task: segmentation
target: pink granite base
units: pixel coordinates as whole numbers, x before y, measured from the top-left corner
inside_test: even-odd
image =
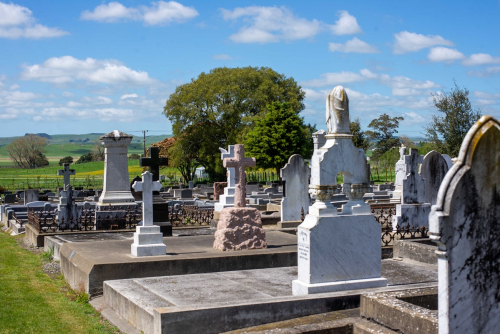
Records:
[[[222,209],[215,234],[214,248],[224,251],[233,250],[256,249],[267,248],[267,244],[265,240],[265,232],[262,227],[261,216],[260,212],[256,208],[235,207]]]

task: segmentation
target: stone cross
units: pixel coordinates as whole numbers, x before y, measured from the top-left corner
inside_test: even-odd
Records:
[[[158,181],[153,181],[153,174],[147,171],[142,174],[142,181],[136,181],[132,186],[135,191],[142,191],[142,211],[143,219],[142,217],[143,226],[153,226],[153,191],[160,191],[162,184]]]
[[[245,199],[246,195],[246,178],[245,167],[253,167],[257,164],[255,158],[245,158],[244,156],[245,152],[244,145],[238,144],[234,145],[235,157],[233,158],[223,158],[223,164],[225,168],[234,167],[235,169],[235,192],[234,207],[246,207],[246,203]]]
[[[149,158],[141,158],[140,161],[140,166],[143,167],[149,167],[151,173],[152,173],[153,177],[153,181],[158,181],[159,179],[159,168],[160,166],[164,166],[168,164],[168,158],[163,157],[159,157],[159,148],[157,147],[150,147],[149,150]]]
[[[418,150],[411,148],[410,150],[410,154],[404,156],[405,163],[407,167],[406,173],[406,177],[402,180],[402,204],[408,204],[423,203],[425,199],[425,184],[423,179],[419,173],[419,166],[423,161],[423,157],[418,154]]]
[[[68,163],[64,163],[63,168],[63,170],[58,170],[57,173],[58,176],[64,176],[64,188],[65,190],[70,183],[70,176],[76,174],[74,169],[69,169],[69,165]]]

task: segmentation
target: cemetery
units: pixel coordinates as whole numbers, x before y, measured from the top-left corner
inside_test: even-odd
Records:
[[[399,159],[394,166],[395,183],[374,184],[366,152],[354,145],[350,128],[349,100],[345,87],[335,86],[326,97],[326,130],[312,133],[314,148],[312,158],[293,153],[282,167],[276,181],[262,181],[247,169],[256,166],[256,159],[245,153],[245,144],[234,144],[220,150],[220,158],[227,173],[227,181],[208,184],[189,182],[187,187],[163,185],[160,168],[170,163],[153,145],[139,162],[143,172],[131,181],[127,151],[133,137],[116,129],[99,137],[105,153],[102,189],[72,186],[72,178],[78,173],[66,163],[56,173],[63,178],[63,186],[56,192],[29,189],[5,192],[0,207],[0,220],[3,229],[14,235],[23,235],[27,243],[51,252],[59,262],[64,279],[71,288],[87,293],[94,308],[125,333],[220,333],[241,330],[263,331],[270,326],[283,326],[283,333],[494,333],[500,320],[499,283],[499,201],[500,121],[485,115],[467,132],[456,161],[433,150],[424,156],[414,148],[399,147]],[[313,321],[320,314],[331,314],[332,320]]]

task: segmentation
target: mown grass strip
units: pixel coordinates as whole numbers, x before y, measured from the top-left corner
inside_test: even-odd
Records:
[[[83,294],[79,294],[69,289],[62,277],[51,278],[42,271],[43,260],[40,255],[36,255],[18,245],[15,239],[1,231],[0,239],[0,333],[115,333],[119,332],[116,328],[101,320],[98,313],[82,298]]]

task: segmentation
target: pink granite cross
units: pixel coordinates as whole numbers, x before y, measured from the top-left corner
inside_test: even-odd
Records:
[[[235,158],[223,158],[223,166],[226,168],[231,167],[235,167],[235,188],[234,207],[246,207],[246,178],[245,167],[254,167],[256,164],[256,158],[245,158],[244,156],[245,152],[244,145],[238,144],[234,146]]]

